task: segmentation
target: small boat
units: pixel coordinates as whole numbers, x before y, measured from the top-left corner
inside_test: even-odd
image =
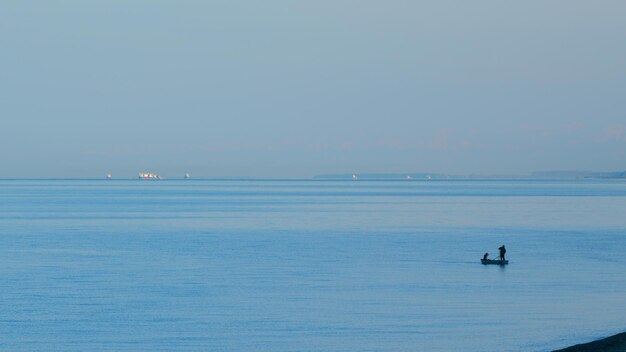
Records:
[[[152,173],[139,173],[139,179],[159,179],[161,178],[160,175]]]
[[[502,265],[506,265],[510,262],[508,260],[490,259],[481,259],[481,264],[487,265],[489,264]]]

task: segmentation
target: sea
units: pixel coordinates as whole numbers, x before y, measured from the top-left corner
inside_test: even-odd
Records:
[[[112,180],[0,180],[0,351],[547,351],[626,331],[626,179],[533,180],[528,179],[486,180],[234,180],[206,179]],[[509,266],[481,265],[480,260],[486,251],[492,259],[505,244]]]

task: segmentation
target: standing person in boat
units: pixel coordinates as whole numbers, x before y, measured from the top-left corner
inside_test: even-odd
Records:
[[[487,260],[488,258],[488,253],[485,253],[483,257],[483,260]]]
[[[504,261],[505,259],[505,257],[506,249],[504,245],[502,245],[502,246],[497,249],[499,249],[500,259],[500,260]]]

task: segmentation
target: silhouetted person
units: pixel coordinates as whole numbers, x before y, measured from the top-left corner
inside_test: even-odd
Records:
[[[506,249],[504,245],[502,245],[502,246],[497,249],[499,249],[500,259],[500,260],[504,261],[505,259],[505,257]]]
[[[483,257],[483,260],[487,260],[488,258],[488,253],[485,253]]]

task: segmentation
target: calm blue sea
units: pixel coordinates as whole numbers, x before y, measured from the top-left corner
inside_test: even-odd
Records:
[[[235,180],[0,180],[0,351],[546,351],[626,330],[626,180],[494,180],[388,181]],[[500,245],[506,244],[509,267],[483,266],[478,261],[486,251],[495,256]]]

